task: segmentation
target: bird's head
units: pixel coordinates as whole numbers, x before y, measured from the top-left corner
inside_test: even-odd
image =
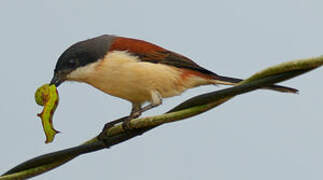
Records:
[[[83,68],[103,58],[107,53],[112,43],[116,36],[107,35],[103,35],[98,37],[79,42],[71,46],[60,56],[58,60],[54,71],[54,75],[50,83],[50,84],[54,84],[58,87],[62,83],[67,80],[70,80],[69,77],[70,74],[76,71],[80,68]]]

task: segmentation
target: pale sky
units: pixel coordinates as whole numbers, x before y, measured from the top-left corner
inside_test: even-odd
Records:
[[[0,20],[1,24],[0,37],[1,56],[0,131],[1,152],[0,169],[1,173],[26,160],[39,155],[77,145],[97,135],[106,122],[128,114],[130,110],[130,103],[103,93],[85,84],[75,83],[66,83],[59,87],[60,103],[54,117],[54,127],[61,131],[52,144],[46,144],[40,121],[36,115],[42,109],[33,101],[35,88],[50,81],[58,56],[69,46],[78,41],[104,34],[112,34],[146,40],[186,56],[203,66],[219,74],[244,78],[266,67],[290,60],[323,55],[323,10],[323,0],[275,0],[267,1],[251,0],[177,1],[171,0],[155,1],[147,0],[89,1],[81,0],[31,1],[1,0]],[[323,96],[323,68],[321,68],[282,84],[300,89],[300,95],[285,94],[264,90],[255,91],[235,98],[221,106],[206,113],[183,121],[165,125],[136,138],[108,149],[82,156],[48,173],[39,176],[33,179],[87,179],[158,180],[171,179],[272,180],[319,180],[323,179],[323,122],[322,118]],[[187,91],[181,96],[164,100],[164,105],[143,115],[154,115],[164,112],[190,97],[224,87],[206,86]]]

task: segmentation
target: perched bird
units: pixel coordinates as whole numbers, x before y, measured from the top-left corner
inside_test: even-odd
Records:
[[[137,117],[143,112],[161,104],[163,98],[172,97],[180,94],[188,89],[203,85],[216,84],[233,85],[241,81],[241,79],[221,76],[200,66],[187,57],[163,48],[157,45],[141,40],[134,39],[110,35],[104,35],[79,42],[69,47],[58,59],[54,72],[54,76],[50,83],[58,86],[65,81],[73,81],[84,82],[91,85],[108,94],[130,101],[132,104],[132,109],[129,117],[126,123],[129,123],[129,119]],[[298,91],[292,88],[275,85],[265,87],[265,88],[283,92],[289,92],[294,93]],[[149,102],[151,104],[141,107],[145,102]]]

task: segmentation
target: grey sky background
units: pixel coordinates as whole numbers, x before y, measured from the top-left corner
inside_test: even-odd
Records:
[[[38,0],[29,1],[1,0],[0,5],[0,17],[1,27],[0,34],[1,64],[0,79],[1,83],[0,104],[0,137],[1,147],[0,168],[1,174],[24,160],[46,153],[76,145],[97,135],[106,122],[128,114],[130,110],[130,104],[123,100],[109,96],[85,84],[73,83],[66,83],[59,88],[60,102],[54,118],[54,127],[62,132],[52,144],[44,144],[45,139],[40,120],[36,115],[42,109],[34,103],[34,92],[36,88],[50,80],[58,57],[66,48],[75,42],[103,34],[112,34],[142,39],[155,43],[189,57],[201,65],[219,74],[240,77],[246,77],[266,67],[290,60],[323,55],[323,13],[322,9],[323,1],[315,0],[276,0],[268,1],[250,0],[180,1],[166,0],[160,1],[142,0],[97,1],[69,0],[44,1]],[[259,180],[283,180],[287,179],[302,180],[323,180],[323,136],[322,127],[323,87],[322,82],[323,68],[311,72],[282,84],[300,89],[300,95],[283,94],[265,90],[257,91],[237,97],[221,106],[202,115],[183,121],[162,126],[146,134],[111,148],[79,157],[67,164],[33,179],[157,179],[184,179]],[[164,112],[190,97],[224,87],[207,86],[188,91],[181,96],[165,100],[162,106],[144,114],[152,115]]]

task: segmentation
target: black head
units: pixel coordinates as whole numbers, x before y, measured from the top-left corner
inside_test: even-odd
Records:
[[[115,37],[110,35],[104,35],[97,37],[83,41],[77,43],[69,47],[59,58],[56,65],[54,72],[54,76],[49,84],[54,84],[58,86],[66,80],[66,76],[73,71],[80,67],[85,66],[92,63],[97,61],[105,56],[109,49]]]

